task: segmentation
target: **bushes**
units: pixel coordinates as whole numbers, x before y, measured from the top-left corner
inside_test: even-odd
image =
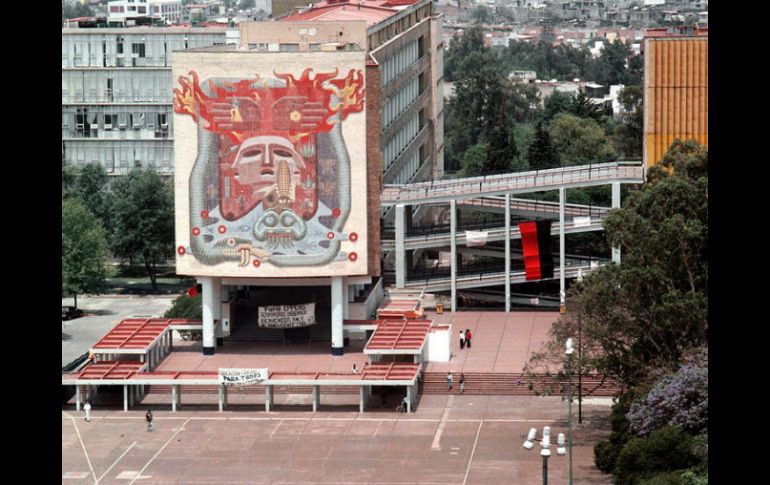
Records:
[[[614,473],[617,485],[640,485],[645,478],[649,484],[661,485],[671,483],[682,483],[681,479],[677,481],[670,481],[671,477],[662,472],[674,472],[680,470],[685,470],[697,464],[697,458],[694,453],[694,438],[679,427],[665,427],[654,431],[646,438],[633,438],[626,443],[618,457]],[[657,475],[657,481],[650,482]]]
[[[180,318],[196,320],[202,320],[202,295],[199,294],[194,297],[189,297],[188,295],[184,294],[175,299],[171,307],[164,315],[165,318]]]

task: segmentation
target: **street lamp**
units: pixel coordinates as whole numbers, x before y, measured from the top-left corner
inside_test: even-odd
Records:
[[[549,426],[545,426],[542,433],[541,448],[541,452],[540,453],[543,459],[543,485],[547,485],[548,481],[548,459],[551,455],[550,446],[550,442],[551,430]],[[532,450],[534,447],[534,441],[536,441],[536,435],[537,433],[535,428],[530,428],[527,439],[523,444],[523,447],[528,450]],[[564,443],[565,441],[563,432],[558,434],[557,441],[557,455],[563,456],[565,453]]]
[[[572,414],[571,409],[572,403],[571,380],[571,365],[572,355],[574,351],[572,338],[568,338],[566,342],[567,367],[568,381],[568,434],[569,456],[569,465],[568,484],[572,485],[573,482],[572,477]]]

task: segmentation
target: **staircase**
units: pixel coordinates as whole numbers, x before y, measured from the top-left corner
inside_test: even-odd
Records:
[[[465,379],[465,394],[476,395],[561,395],[562,386],[566,391],[567,382],[559,379],[552,375],[540,375],[530,376],[520,373],[479,373],[470,372],[464,373]],[[425,372],[420,382],[420,393],[437,395],[460,394],[459,373],[453,373],[453,389],[449,391],[447,385],[447,374],[442,372]],[[621,391],[620,387],[614,382],[606,381],[600,385],[601,377],[594,375],[587,375],[582,377],[582,386],[583,396],[615,396]],[[576,376],[572,382],[573,395],[578,395]]]

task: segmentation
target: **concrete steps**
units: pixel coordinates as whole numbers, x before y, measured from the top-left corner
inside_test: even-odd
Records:
[[[466,372],[465,377],[465,387],[464,394],[479,395],[560,395],[562,388],[566,389],[568,381],[557,379],[555,375],[542,375],[528,376],[522,373],[480,373]],[[459,373],[453,373],[453,389],[449,391],[447,385],[447,373],[433,372],[428,372],[424,373],[420,385],[420,393],[445,395],[452,394],[460,394]],[[620,387],[613,382],[607,381],[600,385],[601,377],[594,375],[582,376],[583,396],[614,396],[620,391]],[[577,395],[577,377],[574,375],[572,383],[573,395]]]

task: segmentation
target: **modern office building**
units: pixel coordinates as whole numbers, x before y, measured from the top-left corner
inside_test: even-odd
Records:
[[[173,174],[173,140],[171,59],[173,51],[227,43],[227,28],[171,28],[137,27],[133,28],[62,28],[62,152],[66,162],[76,166],[91,163],[101,163],[110,175],[125,175],[132,169],[152,167],[166,175]]]

